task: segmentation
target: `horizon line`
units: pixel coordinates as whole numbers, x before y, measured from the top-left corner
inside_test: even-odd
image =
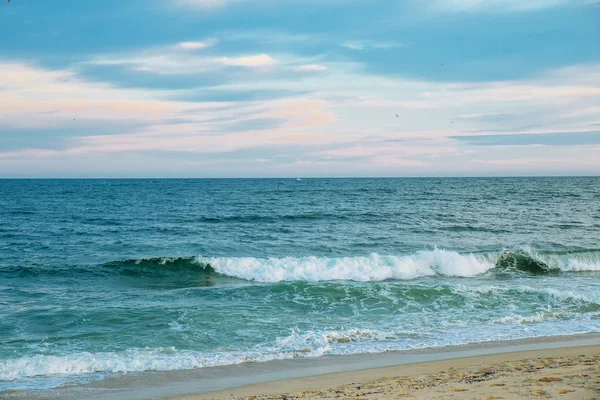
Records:
[[[265,180],[296,180],[299,178],[303,180],[346,179],[471,179],[526,178],[600,178],[600,174],[594,175],[593,174],[587,175],[580,175],[466,175],[422,176],[351,176],[293,177],[0,177],[0,180],[258,180],[256,179]]]

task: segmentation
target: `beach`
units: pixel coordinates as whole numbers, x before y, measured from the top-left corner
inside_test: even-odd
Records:
[[[242,399],[255,400],[278,399],[320,399],[333,398],[356,399],[392,399],[403,398],[426,399],[521,399],[544,398],[587,399],[600,399],[600,345],[514,352],[462,358],[330,374],[258,384],[214,392],[168,398],[174,400]]]

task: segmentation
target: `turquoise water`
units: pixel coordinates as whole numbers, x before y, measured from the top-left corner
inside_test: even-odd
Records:
[[[201,368],[245,362],[336,354],[369,353],[518,338],[600,332],[600,178],[499,178],[495,179],[338,179],[274,180],[0,180],[0,389],[47,388],[92,381],[123,373]]]

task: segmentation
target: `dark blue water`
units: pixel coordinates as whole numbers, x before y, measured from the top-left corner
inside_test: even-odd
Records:
[[[0,389],[49,387],[135,371],[189,369],[251,361],[405,349],[494,340],[600,331],[600,178],[493,178],[489,179],[345,179],[267,180],[0,180]]]

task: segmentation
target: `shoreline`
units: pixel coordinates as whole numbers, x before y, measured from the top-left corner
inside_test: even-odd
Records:
[[[111,399],[146,400],[163,399],[186,400],[229,399],[237,397],[286,393],[310,390],[326,390],[352,383],[374,381],[389,376],[402,376],[420,366],[427,365],[427,371],[435,372],[453,366],[466,365],[471,363],[557,356],[578,356],[583,350],[600,355],[600,332],[574,335],[543,337],[503,341],[480,342],[472,344],[380,353],[345,355],[332,355],[315,358],[301,358],[254,363],[248,363],[191,370],[163,371],[136,373],[108,377],[103,380],[75,386],[46,390],[11,391],[9,399],[76,399],[85,397],[89,400]],[[0,398],[5,398],[8,392],[0,393]]]
[[[600,394],[600,344],[589,346],[559,347],[549,349],[511,352],[458,358],[330,374],[255,384],[212,392],[164,398],[171,400],[210,400],[243,399],[262,400],[277,399],[350,398],[358,399],[405,398],[430,399],[435,398],[466,398],[474,395],[487,399],[549,398],[565,395],[565,399],[591,399]]]
[[[495,362],[525,358],[573,355],[588,351],[600,355],[600,334],[594,333],[585,334],[530,338],[505,341],[492,341],[462,345],[368,354],[360,354],[348,356],[325,356],[321,358],[273,361],[262,364],[271,364],[275,367],[283,367],[285,361],[297,362],[296,368],[304,364],[311,369],[308,374],[285,379],[267,380],[248,384],[236,385],[213,391],[203,391],[182,395],[158,397],[167,400],[217,400],[251,396],[272,395],[302,391],[330,389],[352,383],[374,381],[389,376],[398,376],[410,373],[416,365],[425,366],[429,372],[454,366],[462,366],[482,361]],[[335,367],[335,371],[323,372]],[[329,364],[323,369],[324,364]]]

